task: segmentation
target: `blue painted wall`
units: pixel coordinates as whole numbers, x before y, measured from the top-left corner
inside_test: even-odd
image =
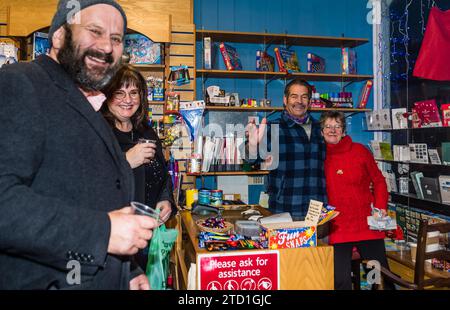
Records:
[[[356,48],[358,74],[372,74],[372,27],[367,21],[368,9],[366,0],[281,0],[277,1],[265,0],[194,0],[194,21],[197,29],[237,31],[242,32],[261,32],[327,36],[341,36],[363,38],[370,39],[369,43]],[[234,79],[208,79],[205,86],[217,85],[228,92],[238,92],[241,98],[250,97],[261,100],[264,96],[263,88],[264,81],[260,80]],[[302,71],[306,71],[306,52],[314,52],[325,58],[327,63],[326,73],[340,73],[341,52],[339,48],[295,47],[291,47],[297,52]],[[264,45],[231,43],[238,50],[244,70],[255,70],[255,52],[259,49],[264,49]],[[373,135],[363,131],[363,114],[357,114],[348,119],[348,132],[355,141],[366,144],[372,139]],[[285,80],[275,80],[268,85],[268,98],[272,100],[272,106],[282,106],[282,99]],[[320,92],[339,92],[342,86],[340,82],[312,82]],[[359,82],[348,86],[347,91],[353,92],[353,99],[357,100],[363,83]],[[197,68],[202,68],[202,49],[201,42],[197,42]],[[202,90],[202,79],[197,77],[197,99],[203,99]],[[221,55],[216,54],[216,69],[225,69]],[[373,105],[372,97],[367,105],[370,109]],[[272,55],[275,46],[271,46],[268,51]],[[213,186],[209,181],[204,184]],[[315,113],[316,118],[321,116]]]

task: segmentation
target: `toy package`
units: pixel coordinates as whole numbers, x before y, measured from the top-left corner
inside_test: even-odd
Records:
[[[297,55],[295,51],[280,47],[281,48],[276,48],[274,49],[278,66],[279,68],[278,72],[300,72],[300,66],[298,60]]]
[[[258,50],[256,52],[256,71],[272,72],[274,71],[274,67],[275,61],[273,56],[269,55],[266,51]]]
[[[226,68],[230,71],[233,70],[242,70],[242,66],[240,58],[238,53],[236,49],[227,43],[221,42],[219,46]]]
[[[308,211],[304,221],[285,222],[262,224],[262,228],[268,241],[268,248],[273,249],[311,247],[315,247],[317,244],[317,226],[324,224],[336,217],[339,213],[334,207],[330,206],[323,207],[323,203],[311,199]]]
[[[164,101],[164,82],[162,78],[153,76],[147,76],[146,79],[148,90],[148,100],[151,101]]]
[[[35,59],[39,56],[48,54],[50,49],[48,37],[48,34],[46,33],[39,32],[35,32],[33,36],[33,53],[32,58]]]
[[[325,59],[313,53],[308,53],[307,56],[307,72],[310,73],[324,73],[325,71]]]
[[[161,55],[161,44],[153,42],[145,36],[140,34],[126,34],[124,40],[124,53],[129,55],[131,64],[162,64]]]
[[[355,50],[351,48],[342,48],[342,58],[341,62],[342,70],[342,74],[346,75],[347,74],[357,74],[357,65],[356,61],[357,59]]]
[[[168,113],[172,112],[174,113],[178,112],[179,108],[180,96],[178,93],[172,92],[168,92],[167,95],[167,100],[165,104],[165,112]]]
[[[301,222],[291,222],[293,223],[273,224],[268,224],[263,227],[266,233],[268,240],[268,245],[269,249],[295,248],[306,247],[315,247],[317,244],[317,230],[315,226],[308,226]]]
[[[18,54],[17,56],[18,49],[13,44],[0,42],[0,68],[4,65],[15,63],[18,61]]]
[[[204,46],[203,50],[204,54],[203,53],[204,61],[204,69],[206,69],[210,70],[214,68],[216,64],[216,44],[213,42],[211,37],[205,37],[203,43],[204,41]]]
[[[190,78],[188,68],[185,64],[181,66],[173,66],[170,68],[171,72],[170,72],[168,80],[169,80],[169,83],[174,84],[177,86],[180,86],[185,85],[190,83]]]

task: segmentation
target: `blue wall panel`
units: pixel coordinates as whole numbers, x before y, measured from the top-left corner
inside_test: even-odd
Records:
[[[357,48],[357,65],[359,74],[372,74],[372,27],[367,21],[368,9],[366,0],[296,0],[282,0],[278,1],[268,0],[194,0],[194,21],[197,29],[237,31],[242,32],[263,32],[326,36],[339,36],[367,38],[370,42]],[[260,100],[264,95],[263,88],[264,82],[260,80],[232,79],[208,79],[206,86],[217,85],[229,92],[239,92],[240,98],[251,97]],[[306,72],[306,54],[311,51],[318,54],[326,59],[327,65],[326,73],[340,73],[341,51],[337,48],[302,47],[296,46],[291,48],[297,52],[302,71]],[[263,45],[231,43],[238,50],[244,70],[255,70],[255,52],[259,49],[263,49]],[[363,131],[363,114],[352,115],[349,121],[349,133],[355,141],[366,144],[372,139],[373,135]],[[282,99],[285,80],[275,80],[268,85],[268,98],[272,100],[273,106],[282,106]],[[337,92],[341,90],[342,84],[338,82],[313,82],[319,92]],[[359,82],[348,86],[347,91],[353,92],[353,99],[357,100],[363,83]],[[197,67],[201,69],[202,57],[201,41],[197,45]],[[202,90],[202,80],[198,77],[197,84],[197,99],[203,99]],[[217,49],[216,61],[218,69],[225,69],[220,53]],[[372,95],[368,107],[373,107]],[[274,46],[268,50],[272,56]],[[314,117],[321,117],[316,112]],[[260,195],[251,195],[253,198]]]

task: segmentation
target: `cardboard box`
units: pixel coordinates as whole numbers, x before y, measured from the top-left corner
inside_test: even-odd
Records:
[[[327,216],[321,219],[322,203],[318,201],[311,200],[307,215],[304,221],[297,221],[286,223],[273,223],[261,225],[264,233],[268,241],[268,245],[269,249],[297,248],[308,247],[313,247],[317,246],[317,226],[324,224],[336,217],[340,213],[336,211],[330,212]]]
[[[317,246],[317,226],[311,226],[307,225],[302,221],[297,221],[297,222],[274,224],[265,224],[263,228],[265,235],[268,240],[268,245],[269,249],[297,248],[304,247],[313,247]]]

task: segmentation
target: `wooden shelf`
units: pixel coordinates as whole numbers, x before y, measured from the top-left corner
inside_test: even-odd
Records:
[[[237,112],[256,112],[261,111],[266,112],[279,111],[283,111],[285,107],[247,107],[225,106],[210,106],[206,105],[205,109],[211,111]],[[357,112],[366,112],[371,110],[369,109],[347,108],[310,108],[309,110],[313,112],[333,111],[350,112],[354,113]]]
[[[282,78],[286,77],[286,73],[282,72],[272,72],[250,71],[242,71],[244,70],[238,71],[218,70],[214,70],[196,69],[197,77],[200,75],[205,75],[211,78],[238,78],[259,79],[263,79]]]
[[[315,112],[334,111],[347,112],[354,113],[371,111],[371,109],[350,108],[349,108],[311,108],[308,110]]]
[[[152,71],[161,71],[165,69],[165,65],[157,64],[129,64],[132,66],[137,69]]]
[[[268,112],[275,111],[282,111],[285,109],[282,107],[251,107],[231,106],[211,106],[205,105],[205,110],[213,111],[236,112],[253,112],[264,111]]]
[[[151,105],[164,105],[164,101],[148,101],[148,104]]]
[[[188,176],[232,176],[251,175],[266,175],[270,173],[270,171],[226,171],[222,172],[212,172],[192,173],[187,173]]]
[[[232,78],[255,79],[281,79],[285,78],[287,79],[302,78],[309,81],[332,81],[339,82],[362,81],[373,79],[373,75],[348,75],[336,74],[314,73],[306,73],[300,72],[296,73],[274,72],[248,71],[241,70],[239,71],[217,70],[212,70],[196,69],[197,77],[201,76],[205,76],[209,78]]]
[[[281,34],[267,33],[245,32],[222,31],[206,30],[196,30],[196,37],[197,41],[201,41],[205,37],[211,37],[212,41],[219,42],[217,41],[244,43],[265,44],[285,45],[329,47],[355,47],[369,42],[369,39],[358,38],[336,37],[299,35]]]

